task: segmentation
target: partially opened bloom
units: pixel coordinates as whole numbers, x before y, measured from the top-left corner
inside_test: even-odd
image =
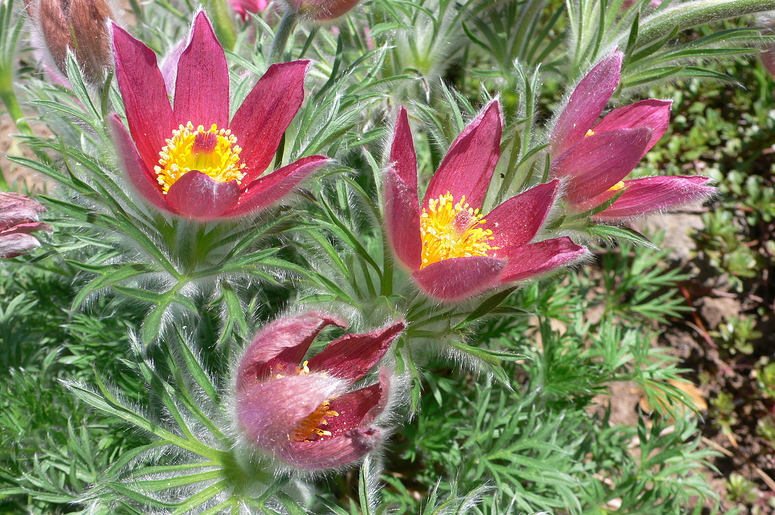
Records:
[[[437,299],[447,301],[463,300],[492,287],[515,282],[557,269],[585,256],[587,249],[574,243],[567,237],[532,242],[541,228],[558,194],[559,180],[539,185],[505,201],[484,217],[480,212],[494,170],[499,158],[502,123],[499,102],[493,101],[456,139],[429,184],[422,203],[419,203],[416,156],[406,111],[402,108],[399,113],[390,154],[391,167],[385,172],[385,216],[389,240],[398,260],[412,272],[413,279],[424,292]]]
[[[45,208],[25,195],[12,192],[0,192],[0,258],[8,258],[17,256],[39,246],[40,242],[29,233],[41,230],[51,231],[53,229],[48,225],[38,221],[39,215]]]
[[[327,325],[346,326],[345,322],[326,314],[310,313],[297,316],[279,319],[267,325],[255,337],[239,363],[236,380],[236,417],[239,428],[246,441],[295,468],[310,470],[319,470],[343,466],[358,460],[374,449],[385,439],[386,432],[374,422],[387,408],[391,387],[391,374],[384,370],[380,372],[378,382],[359,389],[352,389],[353,384],[363,378],[382,358],[395,338],[403,331],[405,324],[399,321],[367,334],[348,334],[334,341],[318,354],[305,361],[305,355],[316,336]]]
[[[230,3],[235,11],[244,19],[246,19],[249,13],[256,13],[263,12],[267,7],[270,1],[266,0],[229,0]]]
[[[611,206],[596,214],[593,218],[603,220],[616,220],[671,208],[710,196],[716,190],[706,185],[711,179],[696,176],[651,177],[631,180],[623,180],[638,164],[643,157],[659,140],[668,128],[671,102],[653,99],[644,100],[612,111],[598,122],[599,117],[619,83],[623,57],[622,51],[615,51],[592,69],[579,83],[559,117],[551,134],[549,151],[552,159],[550,176],[565,181],[564,196],[571,209],[577,212],[583,212],[601,205],[620,194]]]
[[[272,65],[260,79],[230,120],[229,72],[224,53],[204,12],[200,12],[196,17],[188,45],[178,58],[173,107],[170,103],[164,78],[158,67],[153,51],[118,26],[112,26],[117,80],[124,103],[129,131],[114,114],[111,120],[121,157],[131,182],[146,199],[160,209],[190,218],[203,220],[239,216],[264,208],[286,196],[300,182],[329,161],[326,157],[317,155],[304,158],[265,175],[274,158],[283,134],[295,116],[304,99],[303,83],[309,61],[298,61]]]

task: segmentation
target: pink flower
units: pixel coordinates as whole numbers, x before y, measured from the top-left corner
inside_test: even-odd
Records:
[[[256,13],[263,12],[267,7],[270,1],[266,0],[229,0],[230,3],[235,11],[244,19],[246,19],[249,13]]]
[[[345,322],[325,314],[309,313],[293,317],[279,319],[265,326],[256,336],[239,363],[236,381],[236,416],[240,430],[247,441],[296,468],[318,470],[343,466],[358,460],[378,446],[386,436],[384,429],[374,425],[375,419],[386,410],[391,384],[389,373],[381,370],[378,383],[352,391],[352,385],[378,363],[405,325],[401,320],[369,334],[348,334],[334,341],[314,357],[304,360],[304,356],[318,333],[329,324],[345,327]]]
[[[456,139],[429,184],[423,202],[419,203],[416,157],[406,111],[402,108],[399,113],[390,154],[391,167],[385,174],[385,216],[389,241],[398,260],[411,271],[414,281],[428,295],[444,301],[463,300],[492,287],[515,282],[557,269],[586,255],[587,249],[564,237],[531,243],[546,219],[558,193],[559,180],[539,185],[505,201],[484,217],[480,212],[495,167],[499,159],[502,124],[499,102],[493,101]]]
[[[8,258],[17,256],[39,246],[40,242],[29,233],[40,230],[53,231],[50,226],[37,220],[39,213],[44,212],[45,208],[25,195],[12,192],[0,192],[0,258]]]
[[[322,21],[330,21],[342,16],[358,4],[360,0],[286,0],[287,3],[291,10],[303,17],[311,20]]]
[[[144,197],[159,209],[195,219],[205,220],[243,215],[264,208],[286,196],[300,182],[329,161],[326,157],[317,155],[303,158],[268,174],[264,173],[273,161],[283,135],[304,100],[303,82],[309,61],[298,61],[272,65],[258,82],[230,121],[229,73],[224,53],[204,12],[196,16],[188,47],[180,55],[177,66],[173,108],[168,97],[163,76],[157,65],[154,52],[114,24],[113,39],[118,84],[124,103],[129,131],[114,114],[111,121],[120,154],[131,182]]]
[[[582,212],[595,208],[621,193],[612,205],[594,216],[597,220],[618,220],[670,208],[707,197],[716,190],[706,185],[711,179],[697,176],[649,177],[644,179],[624,180],[668,129],[671,102],[653,99],[644,100],[612,111],[598,122],[599,117],[619,83],[623,56],[622,52],[616,51],[596,66],[583,78],[575,89],[551,133],[549,151],[552,158],[550,176],[564,180],[565,199],[573,211]]]

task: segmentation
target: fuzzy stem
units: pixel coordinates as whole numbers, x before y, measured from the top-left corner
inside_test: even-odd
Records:
[[[298,17],[298,14],[289,8],[285,13],[276,31],[270,54],[270,63],[276,63],[282,60],[287,43],[294,31]]]

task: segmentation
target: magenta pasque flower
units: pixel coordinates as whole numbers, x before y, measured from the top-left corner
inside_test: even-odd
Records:
[[[624,180],[668,129],[671,101],[647,99],[612,111],[598,122],[599,117],[619,83],[623,57],[622,51],[615,51],[592,69],[579,83],[559,117],[551,134],[549,151],[552,158],[550,176],[564,180],[564,198],[575,212],[583,212],[601,205],[620,194],[613,204],[592,217],[597,220],[617,220],[671,208],[706,197],[714,193],[715,189],[707,185],[711,179],[699,176],[648,177],[639,179]]]
[[[113,40],[118,84],[124,103],[129,131],[114,114],[111,120],[121,157],[131,182],[144,197],[159,209],[190,218],[203,220],[239,216],[259,210],[283,198],[300,182],[329,161],[325,156],[306,157],[270,173],[265,173],[273,160],[283,135],[304,100],[303,82],[309,62],[300,61],[271,65],[230,120],[229,72],[224,53],[204,12],[200,12],[195,19],[189,43],[178,59],[173,108],[168,97],[164,79],[153,52],[118,26],[113,25]]]
[[[44,212],[45,208],[25,195],[12,192],[0,192],[0,258],[7,258],[14,257],[27,252],[34,248],[40,246],[40,242],[29,233],[41,230],[52,231],[51,226],[38,221],[40,212]]]
[[[395,322],[382,329],[366,334],[348,334],[334,341],[318,354],[304,361],[304,357],[317,334],[327,325],[346,326],[345,322],[326,314],[310,313],[297,316],[279,319],[267,325],[255,337],[239,363],[236,381],[236,417],[240,430],[247,441],[297,469],[318,470],[343,466],[358,460],[378,446],[386,436],[385,430],[375,425],[375,421],[387,408],[391,386],[391,374],[382,369],[377,383],[353,391],[352,386],[380,361],[395,338],[403,331],[405,325],[402,321]]]
[[[489,288],[522,280],[557,269],[579,259],[587,253],[587,249],[576,244],[566,237],[532,242],[546,219],[558,193],[559,180],[541,184],[505,201],[483,217],[481,213],[482,205],[500,153],[502,126],[500,104],[494,100],[456,139],[429,184],[421,205],[419,200],[416,156],[406,110],[402,108],[399,113],[390,154],[391,167],[385,172],[385,216],[389,241],[398,260],[411,271],[414,281],[428,295],[443,301],[456,301],[471,297]]]
[[[229,0],[229,1],[233,8],[243,19],[247,18],[248,14],[262,12],[269,6],[269,0]]]

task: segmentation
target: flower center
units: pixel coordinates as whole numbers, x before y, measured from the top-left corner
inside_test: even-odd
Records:
[[[153,168],[164,194],[168,193],[171,186],[186,173],[193,170],[203,173],[218,182],[241,181],[245,174],[241,171],[246,165],[240,162],[239,155],[242,149],[237,144],[237,139],[229,129],[219,129],[215,123],[207,131],[201,124],[195,129],[191,121],[181,126],[172,132],[172,137],[166,140],[166,145],[159,153],[159,164]]]
[[[291,433],[290,439],[294,441],[311,441],[322,436],[331,436],[331,432],[323,429],[319,426],[324,426],[328,423],[325,417],[332,417],[340,415],[336,411],[330,410],[330,401],[323,401],[313,412],[298,423]]]
[[[439,261],[453,258],[477,256],[486,256],[491,251],[500,248],[489,244],[494,238],[491,230],[478,227],[487,221],[483,218],[478,209],[472,209],[467,202],[464,195],[455,205],[452,194],[448,193],[429,201],[427,209],[423,209],[420,219],[420,223],[422,246],[422,256],[421,269]]]

